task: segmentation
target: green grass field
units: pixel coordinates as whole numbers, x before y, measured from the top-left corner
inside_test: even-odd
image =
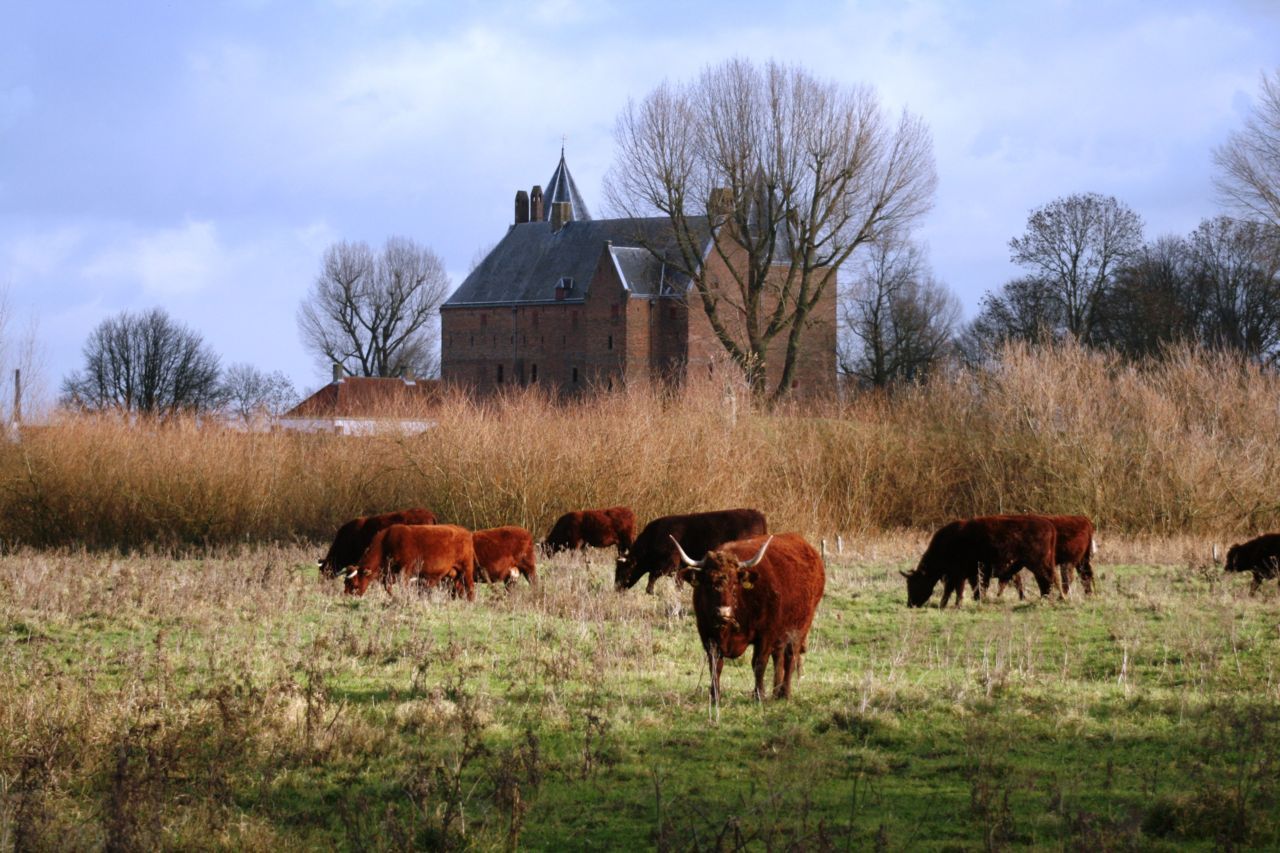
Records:
[[[707,679],[689,599],[664,580],[655,595],[613,592],[611,554],[544,560],[540,588],[479,589],[475,603],[380,591],[352,601],[314,571],[320,548],[253,548],[197,559],[32,551],[0,556],[0,849],[715,849],[1211,849],[1280,846],[1280,594],[1272,583],[1251,600],[1247,580],[1193,558],[1208,546],[1164,542],[1124,543],[1099,555],[1100,594],[1061,602],[1005,599],[950,610],[908,610],[899,569],[912,567],[926,537],[908,534],[853,544],[828,560],[827,590],[792,701],[755,703],[747,658],[727,664],[719,723],[708,716]]]

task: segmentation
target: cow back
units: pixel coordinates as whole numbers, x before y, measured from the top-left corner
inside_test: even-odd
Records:
[[[1280,533],[1271,533],[1259,536],[1240,544],[1234,545],[1228,550],[1225,571],[1253,572],[1268,576],[1274,575],[1280,568]]]
[[[394,524],[435,524],[437,520],[433,512],[424,508],[412,508],[403,510],[351,519],[339,528],[328,553],[321,563],[323,571],[333,574],[339,573],[346,567],[357,564],[377,533]]]
[[[635,540],[626,562],[628,577],[618,577],[619,585],[632,586],[647,572],[657,576],[674,573],[681,564],[672,538],[694,559],[700,559],[706,552],[733,541],[767,534],[767,520],[762,512],[752,509],[740,508],[702,513],[664,516],[649,522]]]

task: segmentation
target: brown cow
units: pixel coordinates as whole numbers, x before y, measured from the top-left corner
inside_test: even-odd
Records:
[[[635,515],[629,507],[617,506],[604,509],[567,512],[559,518],[548,533],[544,543],[548,552],[552,554],[565,550],[580,550],[587,547],[603,548],[615,546],[619,555],[626,553],[631,547],[635,537]]]
[[[473,535],[477,580],[492,583],[503,582],[509,589],[522,575],[532,585],[537,581],[532,534],[528,530],[517,526],[503,526],[495,528],[475,531]]]
[[[434,587],[445,581],[463,590],[469,600],[474,600],[475,551],[471,532],[456,525],[407,525],[397,524],[384,529],[376,535],[355,569],[347,573],[344,587],[347,594],[363,595],[372,581],[380,577],[385,588],[389,589],[399,575],[403,575],[406,580],[418,580],[421,589]]]
[[[1079,572],[1080,581],[1086,595],[1092,594],[1094,589],[1094,579],[1091,561],[1095,548],[1095,528],[1088,516],[1074,515],[1049,515],[1044,517],[1054,524],[1057,534],[1055,559],[1060,572],[1064,594],[1068,594],[1075,570]],[[1020,574],[1014,574],[1011,579],[999,581],[997,595],[1001,595],[1010,581],[1015,585],[1020,599],[1025,597]]]
[[[393,524],[437,524],[435,513],[423,508],[412,508],[404,510],[352,519],[340,527],[326,556],[317,561],[321,574],[335,577],[357,563],[377,533]]]
[[[720,677],[724,658],[738,658],[751,645],[756,700],[763,700],[765,670],[770,657],[774,665],[773,690],[774,698],[789,698],[793,674],[798,671],[815,613],[824,591],[825,579],[824,564],[818,552],[798,534],[788,533],[767,537],[760,536],[725,543],[695,562],[672,537],[684,567],[680,572],[682,579],[694,586],[693,602],[699,634],[709,665],[711,702],[718,716],[720,696]]]
[[[1264,580],[1280,577],[1280,532],[1262,535],[1243,543],[1234,545],[1228,550],[1224,570],[1228,572],[1250,572],[1253,577],[1249,595],[1255,595]]]
[[[983,575],[990,575],[1002,580],[1009,578],[1022,567],[1028,568],[1035,577],[1043,597],[1054,586],[1062,596],[1060,579],[1055,569],[1056,529],[1048,519],[1032,516],[989,516],[951,522],[935,532],[916,569],[909,574],[902,572],[907,581],[908,605],[912,607],[922,606],[928,601],[938,580],[944,579],[943,608],[953,592],[959,607],[966,581],[972,585],[975,599],[984,586]]]
[[[664,575],[675,574],[682,563],[671,541],[676,540],[691,553],[701,555],[728,542],[767,534],[767,521],[762,512],[752,509],[732,509],[692,514],[663,516],[650,522],[636,539],[630,551],[618,559],[615,568],[615,586],[619,591],[631,588],[648,572],[649,578],[645,591],[652,594],[657,580]]]

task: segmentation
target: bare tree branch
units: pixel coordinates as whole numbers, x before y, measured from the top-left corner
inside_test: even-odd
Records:
[[[299,308],[298,323],[304,345],[314,354],[318,365],[325,369],[338,362],[351,374],[366,376],[394,376],[406,373],[429,377],[439,371],[437,313],[451,287],[441,259],[430,250],[405,237],[390,237],[378,256],[364,243],[338,242],[326,251],[321,270],[308,298]]]
[[[606,182],[606,195],[613,207],[627,216],[669,216],[683,272],[690,277],[715,336],[760,393],[764,392],[771,343],[781,336],[785,341],[776,398],[789,389],[811,313],[835,279],[835,270],[860,247],[902,229],[930,207],[936,182],[931,139],[923,122],[905,112],[895,124],[887,118],[872,89],[819,81],[797,67],[735,59],[705,70],[698,80],[680,87],[664,83],[639,102],[629,102],[614,128],[618,152]]]
[[[1263,75],[1259,100],[1242,130],[1232,133],[1226,143],[1214,151],[1214,161],[1219,170],[1214,183],[1223,200],[1233,209],[1247,218],[1256,218],[1280,228],[1280,68],[1270,76]]]
[[[202,412],[216,408],[221,402],[218,358],[197,333],[170,318],[162,309],[156,308],[142,314],[123,313],[102,322],[91,334],[83,347],[84,368],[64,378],[62,399],[65,405],[91,411],[114,409],[151,415],[165,416],[181,412]]]

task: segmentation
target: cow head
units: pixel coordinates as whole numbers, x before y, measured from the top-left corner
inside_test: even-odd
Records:
[[[1225,572],[1236,572],[1244,570],[1240,564],[1240,545],[1235,545],[1228,549],[1224,569]]]
[[[375,572],[367,570],[357,566],[350,569],[344,576],[344,593],[348,595],[363,596],[371,582],[375,579]]]
[[[631,588],[639,578],[641,574],[637,569],[636,561],[635,561],[630,554],[617,557],[615,568],[615,587],[619,592]]]
[[[730,550],[714,550],[707,553],[701,560],[695,561],[688,556],[675,538],[671,536],[684,567],[677,572],[679,579],[695,587],[695,598],[713,607],[716,620],[721,624],[736,625],[736,614],[741,605],[742,592],[753,588],[758,579],[758,572],[754,569],[763,558],[773,538],[771,535],[752,558],[742,561]]]
[[[908,607],[921,607],[925,605],[931,596],[936,583],[936,578],[931,577],[929,573],[919,568],[910,573],[900,571],[900,573],[907,581]]]

